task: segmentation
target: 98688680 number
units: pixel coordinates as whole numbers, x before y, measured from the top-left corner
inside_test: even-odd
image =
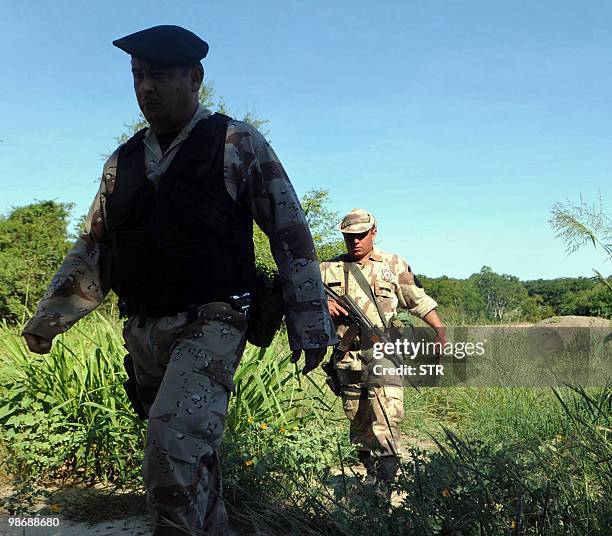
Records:
[[[8,520],[9,526],[14,527],[55,527],[59,526],[60,522],[59,517],[40,517],[9,517]]]

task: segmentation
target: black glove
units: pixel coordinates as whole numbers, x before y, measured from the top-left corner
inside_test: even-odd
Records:
[[[299,361],[302,351],[305,353],[305,365],[302,372],[303,374],[307,374],[311,371],[318,367],[323,360],[327,352],[327,347],[320,347],[322,348],[317,348],[302,350],[295,350],[292,355],[291,362],[296,363]]]

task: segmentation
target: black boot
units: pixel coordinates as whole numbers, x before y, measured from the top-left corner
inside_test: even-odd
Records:
[[[360,450],[358,454],[359,460],[364,465],[367,474],[365,482],[368,485],[375,485],[377,480],[377,458],[373,457],[370,451],[366,451]]]
[[[393,454],[389,456],[385,456],[377,458],[377,462],[376,471],[377,481],[387,483],[391,482],[394,479],[398,469],[399,463],[399,458]]]
[[[399,458],[394,455],[378,457],[376,463],[376,494],[380,503],[380,507],[384,509],[390,514],[391,509],[391,499],[392,491],[391,484],[395,477],[398,469],[399,462]]]

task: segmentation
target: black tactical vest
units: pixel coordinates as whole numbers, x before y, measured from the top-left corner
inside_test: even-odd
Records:
[[[168,169],[156,185],[146,177],[145,166],[144,130],[139,132],[120,148],[117,163],[117,173],[113,192],[106,197],[106,230],[110,239],[112,262],[111,273],[112,287],[119,297],[125,313],[154,317],[170,315],[213,301],[226,301],[230,296],[251,291],[255,278],[254,249],[252,239],[252,218],[248,209],[234,201],[227,192],[224,180],[224,150],[228,117],[215,113],[210,118],[199,121],[179,149]]]

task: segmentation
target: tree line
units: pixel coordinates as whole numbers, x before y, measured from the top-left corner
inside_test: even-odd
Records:
[[[450,278],[446,276],[435,278],[424,276],[420,277],[428,293],[433,296],[442,308],[456,317],[472,322],[510,322],[523,321],[532,322],[557,315],[570,315],[595,316],[612,319],[612,294],[605,284],[596,277],[567,277],[551,279],[539,279],[522,281],[516,276],[495,273],[490,267],[484,266],[480,271],[465,279]],[[607,280],[612,283],[612,276]]]
[[[490,267],[484,266],[480,271],[463,280],[445,276],[434,278],[418,274],[427,291],[439,304],[446,315],[472,322],[495,322],[534,321],[555,315],[580,315],[612,318],[612,293],[605,283],[596,277],[563,278],[522,281],[516,276],[495,273]],[[51,277],[59,267],[75,236],[69,232],[71,204],[48,201],[38,201],[31,204],[14,208],[6,216],[0,216],[0,316],[10,322],[23,321],[41,298]],[[328,191],[321,189],[308,192],[300,199],[312,232],[319,258],[325,260],[344,252],[344,245],[335,228],[339,215],[331,210]],[[256,227],[254,240],[258,269],[270,273],[275,271],[275,265],[266,236]]]

